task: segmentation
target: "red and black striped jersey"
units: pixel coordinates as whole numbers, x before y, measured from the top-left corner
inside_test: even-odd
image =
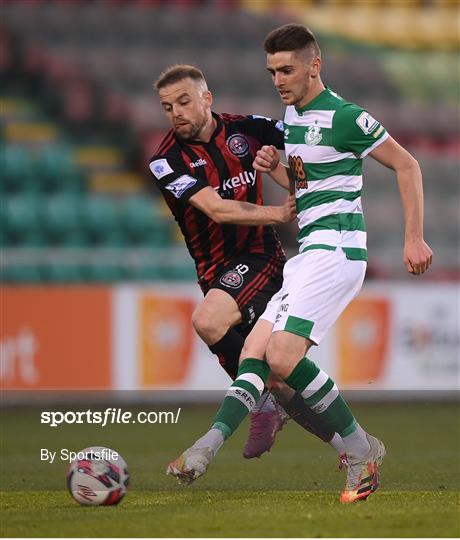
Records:
[[[177,138],[172,130],[168,132],[150,162],[150,168],[156,185],[160,190],[183,234],[189,251],[195,262],[199,284],[209,287],[217,276],[233,258],[243,253],[263,253],[284,261],[285,256],[276,232],[271,226],[247,226],[218,224],[188,202],[190,197],[209,185],[214,188],[222,198],[243,201],[263,205],[261,176],[252,166],[256,153],[263,145],[273,145],[280,149],[284,148],[283,122],[259,116],[245,116],[213,113],[217,126],[209,142],[183,141]]]

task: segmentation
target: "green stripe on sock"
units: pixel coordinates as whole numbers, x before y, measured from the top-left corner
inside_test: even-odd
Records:
[[[355,431],[357,427],[357,423],[355,419],[353,417],[353,422],[346,428],[341,432],[338,434],[342,437],[345,437],[349,435]]]
[[[237,428],[241,422],[246,416],[248,413],[248,408],[240,401],[236,398],[231,396],[226,396],[222,405],[214,419],[213,426],[220,430],[226,440]],[[224,429],[220,429],[223,425]]]
[[[334,386],[334,382],[332,379],[328,378],[324,385],[319,389],[311,396],[309,398],[305,399],[305,403],[312,409]]]
[[[220,430],[223,435],[225,441],[232,433],[232,431],[229,426],[221,422],[215,422],[212,426],[212,428]]]
[[[264,361],[258,359],[250,358],[245,358],[241,363],[239,367],[237,377],[245,373],[253,373],[259,376],[265,383],[268,377],[270,370],[268,364]]]
[[[342,437],[351,434],[356,428],[356,421],[345,400],[339,395],[328,407],[324,412],[318,413],[318,418],[324,425],[338,433]],[[320,370],[315,363],[304,357],[296,366],[292,372],[285,380],[286,384],[300,393],[316,378]],[[331,391],[334,386],[334,382],[329,376],[327,381],[311,396],[305,400],[306,405],[312,409]]]
[[[284,329],[286,331],[306,338],[310,338],[311,332],[315,323],[312,321],[293,316],[288,316]]]
[[[256,375],[261,378],[265,384],[270,370],[268,364],[264,361],[251,358],[247,358],[241,362],[236,379],[229,389],[229,393],[225,398],[221,406],[214,419],[213,426],[221,431],[226,440],[236,429],[249,412],[248,406],[239,399],[231,394],[231,388],[239,387],[246,391],[252,397],[255,403],[260,397],[260,393],[256,387],[250,382],[243,380],[238,380],[238,377],[245,373],[251,373]]]
[[[315,364],[306,358],[302,358],[297,365],[291,373],[285,380],[286,384],[300,393],[305,389],[308,385],[318,374],[320,370]]]
[[[348,430],[351,429],[348,434],[352,432],[356,429],[356,421],[348,406],[340,394],[324,412],[319,414],[329,426],[333,428],[340,436]],[[354,428],[350,427],[354,424]]]
[[[234,388],[238,387],[243,389],[249,393],[250,393],[256,402],[260,398],[260,393],[254,385],[248,381],[237,379],[232,383],[232,384],[230,388]]]

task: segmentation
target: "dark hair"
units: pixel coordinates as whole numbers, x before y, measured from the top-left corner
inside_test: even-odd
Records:
[[[283,51],[295,51],[305,49],[309,49],[317,56],[321,56],[321,51],[314,35],[309,29],[302,25],[293,23],[290,23],[277,28],[269,33],[264,42],[264,49],[268,54],[272,54]]]
[[[201,70],[191,65],[182,64],[178,65],[171,66],[161,73],[154,85],[154,89],[158,90],[164,87],[175,83],[187,78],[190,78],[194,80],[200,80],[205,81],[204,75]]]

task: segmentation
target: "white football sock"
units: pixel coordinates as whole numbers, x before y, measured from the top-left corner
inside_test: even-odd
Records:
[[[359,459],[365,457],[369,453],[370,447],[369,443],[366,436],[366,433],[358,423],[354,432],[342,438],[345,448],[346,452],[350,457]]]
[[[338,433],[335,433],[333,437],[329,442],[330,445],[341,455],[345,453],[346,453],[346,451],[344,443],[341,437]]]
[[[222,433],[219,429],[212,428],[202,437],[196,441],[192,447],[193,449],[212,448],[214,456],[223,444],[225,439]]]

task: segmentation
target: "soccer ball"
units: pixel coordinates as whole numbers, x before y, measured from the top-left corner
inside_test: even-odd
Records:
[[[129,474],[126,462],[117,452],[105,447],[94,446],[73,454],[67,475],[67,485],[72,496],[79,504],[92,506],[103,505],[115,505],[119,503],[126,493],[129,480]]]

